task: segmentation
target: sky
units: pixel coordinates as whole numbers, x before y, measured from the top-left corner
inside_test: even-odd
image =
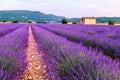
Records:
[[[115,17],[120,16],[120,0],[0,0],[0,10],[27,10],[38,11],[48,14],[52,14],[56,15],[63,16],[71,18],[76,17],[90,16],[101,17],[106,16]]]

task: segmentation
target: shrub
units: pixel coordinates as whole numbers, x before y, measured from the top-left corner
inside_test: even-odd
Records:
[[[71,23],[73,24],[77,24],[79,22],[75,21],[73,22]]]
[[[43,23],[38,21],[37,21],[36,23]]]
[[[6,20],[0,20],[0,22],[6,22]]]
[[[65,19],[63,19],[61,20],[62,24],[67,24],[69,22]]]
[[[32,21],[30,20],[28,20],[28,23],[32,23]]]
[[[12,23],[18,23],[18,21],[12,21]]]
[[[110,25],[114,25],[114,23],[111,19],[108,23]]]

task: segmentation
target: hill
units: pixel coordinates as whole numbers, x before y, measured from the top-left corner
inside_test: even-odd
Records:
[[[109,20],[111,20],[117,23],[120,22],[120,17],[96,17],[97,22],[102,22],[100,23],[109,22]]]
[[[13,21],[15,20],[20,21],[26,21],[30,20],[42,22],[45,21],[59,21],[64,18],[65,18],[67,17],[52,15],[54,14],[45,14],[41,12],[35,11],[21,10],[11,10],[7,11],[0,11],[0,20]]]
[[[81,19],[79,18],[69,18],[62,16],[58,16],[51,14],[46,14],[38,11],[34,11],[22,10],[8,10],[4,11],[0,11],[0,20],[13,21],[17,21],[15,20],[20,21],[27,21],[31,20],[39,22],[51,21],[55,21],[58,22],[62,20],[64,18],[68,20],[69,21],[78,21]],[[99,23],[103,22],[101,23],[108,22],[110,20],[114,21],[115,22],[120,22],[120,17],[96,17],[97,22],[101,22]]]

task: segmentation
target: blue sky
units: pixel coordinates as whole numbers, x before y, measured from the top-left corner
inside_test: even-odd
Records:
[[[47,14],[53,14],[63,16],[70,17],[74,17],[91,16],[120,16],[120,0],[0,0],[0,10],[25,10],[40,11]]]

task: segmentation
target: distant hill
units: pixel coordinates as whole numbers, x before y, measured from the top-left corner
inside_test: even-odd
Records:
[[[45,21],[59,21],[64,18],[68,19],[66,17],[53,15],[54,14],[45,14],[41,12],[35,11],[21,10],[9,10],[7,11],[0,11],[0,20],[15,21],[13,20],[22,21],[26,21],[30,20],[42,22]]]
[[[120,23],[120,17],[96,17],[96,22],[99,23],[105,23],[110,21],[108,20],[111,20],[115,22],[116,23]],[[71,19],[67,19],[71,21],[77,21],[81,19],[79,18],[73,18]]]
[[[120,22],[120,17],[98,17],[96,18],[97,22],[105,23],[103,22],[109,22],[109,20],[111,20],[117,23]]]
[[[40,22],[51,21],[55,21],[59,22],[64,18],[68,20],[69,21],[78,21],[81,19],[79,18],[69,18],[62,16],[58,16],[51,14],[46,14],[38,11],[34,11],[22,10],[8,10],[4,11],[0,11],[0,20],[13,21],[17,20],[18,21],[27,21],[31,20]],[[96,17],[98,23],[99,22],[109,22],[107,21],[112,20],[116,22],[120,22],[120,17]]]

